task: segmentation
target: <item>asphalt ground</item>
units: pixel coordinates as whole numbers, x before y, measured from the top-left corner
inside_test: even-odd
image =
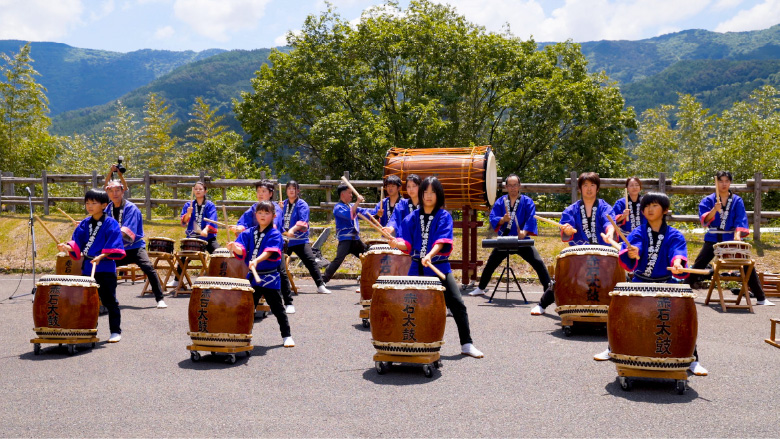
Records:
[[[530,310],[541,294],[539,285],[523,285],[530,304],[524,304],[518,292],[498,293],[492,305],[483,297],[465,297],[475,345],[485,353],[484,360],[461,356],[454,322],[449,317],[442,352],[443,368],[428,379],[419,367],[396,367],[381,377],[374,368],[370,331],[361,327],[355,280],[332,280],[333,295],[316,295],[310,279],[297,279],[302,293],[294,299],[297,312],[289,317],[296,348],[284,349],[275,318],[255,320],[252,357],[240,356],[233,366],[207,353],[199,363],[190,361],[187,314],[188,296],[166,297],[169,309],[157,310],[152,295],[140,297],[141,284],[120,283],[117,291],[122,313],[123,341],[108,345],[107,315],[100,315],[97,348],[81,347],[74,356],[68,356],[65,348],[47,344],[37,357],[29,340],[34,337],[30,295],[0,302],[1,353],[0,358],[0,436],[9,437],[591,437],[780,437],[777,390],[780,383],[780,350],[762,341],[769,336],[769,318],[780,316],[780,306],[755,308],[756,313],[729,312],[703,305],[705,290],[696,298],[699,321],[698,350],[709,377],[690,377],[687,393],[678,396],[671,380],[637,380],[629,393],[619,388],[613,363],[592,361],[592,355],[606,348],[606,331],[586,329],[566,338],[552,305],[545,316],[531,317]],[[0,300],[10,297],[17,285],[19,276],[0,276]],[[30,292],[32,281],[22,281],[17,294]]]

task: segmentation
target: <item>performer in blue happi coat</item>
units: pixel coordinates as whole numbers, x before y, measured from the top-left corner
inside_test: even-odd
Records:
[[[581,196],[580,200],[567,207],[562,214],[561,222],[564,226],[561,230],[561,240],[572,245],[608,245],[601,236],[601,232],[611,237],[614,232],[614,228],[607,217],[612,215],[612,207],[603,200],[598,198],[598,193],[600,186],[600,179],[597,173],[588,172],[580,175],[577,182]]]
[[[371,214],[375,216],[383,227],[388,226],[394,214],[396,208],[401,206],[398,204],[402,199],[400,193],[400,189],[402,185],[400,178],[396,175],[390,175],[384,178],[383,186],[387,196],[380,200],[374,208],[370,210]]]
[[[206,242],[206,251],[210,254],[214,252],[218,247],[217,238],[217,226],[204,220],[218,221],[218,217],[214,203],[207,199],[205,184],[199,181],[194,184],[192,191],[193,200],[186,202],[182,209],[180,217],[181,225],[186,227],[186,238],[199,239]],[[181,265],[177,264],[175,279],[170,281],[167,286],[172,287],[177,287],[182,273]],[[183,259],[179,262],[183,263]]]
[[[334,214],[338,244],[336,257],[332,260],[326,269],[323,279],[326,283],[330,280],[340,266],[347,255],[351,254],[359,258],[361,254],[368,250],[368,247],[360,238],[358,213],[365,216],[371,215],[370,209],[360,208],[359,204],[365,201],[363,197],[359,195],[356,203],[351,203],[353,194],[347,185],[342,183],[337,188],[337,193],[339,201],[334,208],[333,214]]]
[[[230,250],[250,268],[247,278],[251,283],[254,289],[253,297],[255,306],[259,303],[260,297],[265,297],[279,325],[284,347],[294,347],[287,315],[284,308],[283,301],[280,291],[281,282],[279,273],[283,252],[283,240],[280,232],[274,227],[275,208],[270,200],[257,203],[255,210],[256,225],[245,230],[238,236],[235,242],[228,243],[226,247]],[[256,281],[252,268],[256,270],[261,282]]]
[[[406,192],[409,198],[401,198],[394,207],[392,216],[390,218],[387,225],[382,229],[391,234],[395,234],[400,225],[405,217],[410,214],[420,206],[419,191],[421,180],[419,176],[415,174],[409,174],[406,178]]]
[[[622,197],[617,200],[613,206],[612,214],[624,235],[628,235],[633,229],[638,228],[645,219],[640,208],[642,183],[638,177],[632,176],[626,180],[626,192],[628,196],[628,205],[626,205],[626,197]]]
[[[412,261],[409,276],[436,276],[430,265],[434,265],[447,277],[441,281],[445,289],[445,304],[451,312],[457,325],[461,346],[461,354],[481,358],[485,355],[473,345],[471,338],[467,310],[462,298],[460,289],[452,273],[448,259],[453,247],[453,220],[449,212],[443,209],[445,200],[443,186],[436,177],[430,176],[423,181],[420,189],[422,193],[422,206],[404,219],[400,226],[398,237],[390,242],[391,246],[411,255]]]
[[[89,216],[82,220],[73,232],[71,242],[57,244],[58,250],[69,254],[72,259],[77,260],[84,256],[84,262],[82,266],[82,275],[90,277],[94,263],[87,263],[101,255],[106,256],[98,262],[94,278],[99,287],[98,292],[102,303],[108,310],[110,333],[109,343],[114,343],[121,340],[121,315],[116,296],[117,275],[115,261],[125,256],[125,252],[120,227],[117,221],[107,216],[104,211],[108,205],[109,201],[108,195],[104,191],[89,189],[85,195],[85,207]]]

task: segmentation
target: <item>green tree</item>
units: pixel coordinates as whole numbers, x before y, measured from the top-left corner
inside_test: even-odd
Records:
[[[140,131],[138,154],[143,167],[153,174],[169,174],[174,172],[182,166],[181,154],[177,147],[178,139],[171,134],[172,128],[178,121],[174,117],[165,101],[154,93],[150,93],[144,108],[143,126]]]
[[[0,54],[0,72],[2,76],[0,83],[0,169],[22,175],[37,173],[46,168],[54,159],[56,152],[56,139],[47,133],[52,120],[48,117],[48,100],[45,94],[46,89],[35,81],[35,76],[39,75],[32,66],[33,60],[30,55],[30,44],[25,44],[16,55],[10,56],[4,53]]]
[[[302,180],[349,170],[357,178],[376,178],[382,174],[382,160],[389,147],[426,148],[492,144],[502,172],[516,172],[559,182],[561,170],[579,168],[609,173],[623,162],[622,140],[627,131],[634,128],[633,111],[623,109],[624,103],[619,91],[601,74],[587,74],[585,60],[578,45],[567,43],[550,46],[539,52],[535,41],[522,41],[507,32],[497,35],[469,22],[449,7],[422,0],[414,0],[404,11],[394,1],[365,11],[356,27],[341,18],[332,9],[306,19],[301,34],[288,34],[289,53],[274,52],[269,58],[273,66],[263,66],[253,80],[253,92],[242,94],[243,101],[235,105],[235,111],[250,139],[253,156],[270,152],[280,173],[288,173]]]
[[[139,123],[134,116],[121,101],[116,101],[116,112],[102,130],[99,136],[93,140],[93,152],[100,156],[100,162],[105,166],[116,162],[118,156],[123,156],[125,165],[130,169],[142,169],[145,165],[138,150],[140,131],[137,127]]]

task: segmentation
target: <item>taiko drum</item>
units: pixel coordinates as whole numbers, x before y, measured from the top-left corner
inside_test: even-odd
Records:
[[[98,285],[93,278],[84,276],[54,275],[45,275],[36,284],[36,292],[33,303],[34,332],[41,338],[92,338],[97,332],[99,305]]]
[[[625,272],[618,263],[618,251],[611,247],[596,245],[583,245],[581,246],[572,246],[562,250],[556,261],[554,291],[557,313],[571,317],[581,317],[606,316],[610,302],[609,294],[614,288],[617,283],[625,281]]]
[[[188,315],[190,332],[188,332],[194,344],[208,346],[245,346],[251,343],[254,314],[253,288],[248,280],[217,277],[201,276],[193,284],[189,304]]]
[[[411,265],[411,257],[398,250],[391,247],[387,244],[375,244],[370,246],[368,250],[361,255],[360,295],[362,301],[371,301],[373,294],[373,285],[379,276],[402,276],[407,274]]]
[[[237,258],[227,248],[219,248],[212,253],[208,264],[207,276],[216,277],[222,277],[246,279],[249,270],[242,259]]]
[[[59,275],[74,276],[82,276],[82,263],[83,259],[80,258],[76,260],[72,259],[66,252],[59,252],[56,257],[55,274]]]
[[[172,239],[164,237],[150,237],[147,241],[147,251],[151,253],[164,253],[173,254],[175,247],[175,241]]]
[[[184,238],[180,240],[180,250],[187,252],[202,252],[206,251],[207,242],[203,240],[195,238]]]

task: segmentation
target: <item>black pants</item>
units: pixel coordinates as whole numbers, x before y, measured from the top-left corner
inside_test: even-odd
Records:
[[[117,267],[133,264],[137,265],[147,277],[150,286],[157,301],[163,300],[163,294],[160,280],[146,251],[142,246],[141,248],[126,250],[126,255],[123,259],[116,261]]]
[[[339,241],[336,257],[332,260],[326,269],[323,279],[326,283],[329,281],[343,262],[347,255],[351,254],[359,258],[361,254],[368,250],[368,246],[360,240],[345,240]]]
[[[511,253],[517,254],[524,260],[529,263],[536,273],[542,286],[545,291],[549,288],[550,282],[550,276],[544,261],[535,247],[521,247]],[[479,288],[483,290],[487,287],[495,270],[499,267],[506,257],[508,257],[507,253],[494,248],[486,263],[479,281]]]
[[[697,269],[704,269],[711,262],[714,257],[714,242],[705,241],[703,246],[700,252],[695,259],[694,264],[692,268]],[[754,266],[754,268],[748,280],[748,285],[749,289],[755,296],[756,300],[760,301],[765,300],[765,295]],[[699,280],[707,278],[708,280],[712,276],[694,275],[692,273],[686,281],[690,285],[692,285]]]
[[[101,302],[107,308],[108,313],[110,333],[116,333],[121,334],[121,315],[118,302],[116,298],[117,276],[116,272],[96,272],[94,277],[99,286],[98,291]],[[89,263],[87,260],[85,264]]]
[[[216,238],[211,238],[206,241],[206,252],[211,255],[218,247],[218,243]],[[184,258],[180,258],[180,263],[176,265],[176,280],[181,280],[182,269],[181,266],[184,262]]]
[[[282,302],[282,296],[279,289],[264,288],[259,286],[253,286],[254,290],[253,295],[255,307],[259,304],[260,297],[264,297],[270,308],[276,318],[280,328],[282,338],[291,336],[289,321]]]
[[[461,345],[473,342],[470,333],[470,329],[467,310],[461,294],[460,288],[452,272],[446,274],[446,279],[441,282],[445,289],[444,296],[446,306],[451,312],[455,321],[458,331]]]
[[[318,287],[324,284],[320,270],[317,266],[314,254],[309,243],[307,243],[290,246],[286,249],[286,254],[290,255],[291,253],[295,253],[302,261],[313,279],[317,287]]]
[[[283,300],[285,306],[293,304],[293,296],[291,286],[289,280],[284,262],[282,262],[279,267],[278,271],[280,275],[281,288],[281,292]]]

